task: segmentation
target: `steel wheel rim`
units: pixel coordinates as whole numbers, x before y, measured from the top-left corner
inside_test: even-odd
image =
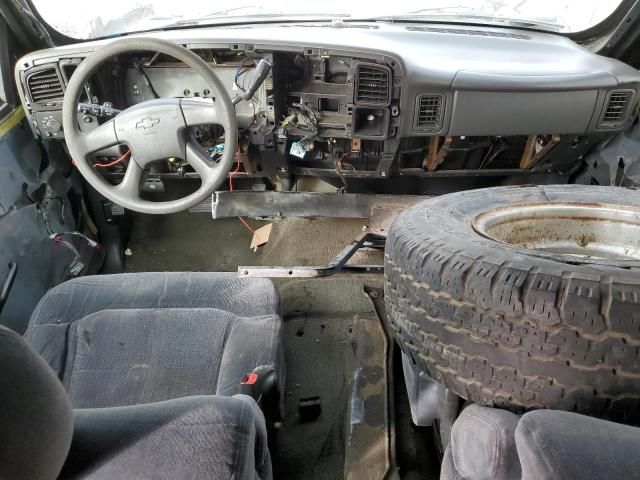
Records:
[[[584,259],[629,260],[640,260],[640,208],[621,205],[569,202],[548,202],[544,203],[520,204],[497,208],[479,214],[472,221],[473,229],[482,236],[500,243],[537,251]]]

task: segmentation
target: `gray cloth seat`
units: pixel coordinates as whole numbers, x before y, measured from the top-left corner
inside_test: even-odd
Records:
[[[520,416],[498,409],[470,405],[463,411],[454,424],[443,462],[441,474],[441,480],[558,480],[640,478],[640,428],[615,423],[569,412],[548,410],[533,411]]]
[[[71,442],[73,427],[73,418],[70,403],[61,384],[44,360],[39,357],[18,334],[0,325],[0,480],[46,480],[55,478],[63,465]]]
[[[134,478],[138,480],[201,479],[268,479],[272,478],[270,457],[267,447],[265,418],[253,398],[245,395],[224,396],[193,396],[147,404],[119,407],[72,410],[70,402],[62,385],[51,368],[17,333],[0,326],[0,461],[0,478],[4,480],[27,480],[81,479],[103,480],[121,478]]]
[[[282,325],[278,295],[272,281],[239,279],[234,273],[149,273],[110,275],[78,278],[59,285],[48,292],[36,307],[24,337],[56,372],[68,392],[74,408],[114,407],[161,401],[192,395],[233,395],[239,393],[242,376],[260,365],[271,365],[276,373],[276,381],[282,387],[284,380],[284,357]]]
[[[267,434],[264,416],[253,399],[245,395],[236,395],[232,397],[212,396],[196,396],[134,406],[75,410],[73,439],[67,461],[59,478],[91,480],[124,479],[172,480],[177,479],[272,479],[270,455],[267,446]]]
[[[199,479],[203,478],[268,479],[272,476],[264,416],[253,398],[240,394],[242,377],[259,366],[269,366],[275,373],[276,385],[284,383],[284,361],[279,298],[271,281],[238,279],[234,274],[191,273],[152,273],[86,277],[66,282],[45,295],[32,315],[24,340],[10,330],[0,329],[0,459],[0,478],[40,480],[74,478]]]

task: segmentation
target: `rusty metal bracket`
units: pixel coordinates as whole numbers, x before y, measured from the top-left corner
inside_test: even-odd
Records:
[[[440,137],[435,136],[431,138],[427,155],[424,161],[423,166],[424,169],[429,172],[433,172],[444,160],[447,155],[453,139],[452,136],[447,135],[444,140],[444,143],[439,148],[439,143]]]
[[[532,162],[533,158],[535,154],[535,148],[538,136],[536,135],[530,135],[527,140],[520,162],[520,169],[526,169]]]
[[[384,265],[350,265],[346,263],[359,249],[368,248],[383,250],[387,238],[382,235],[369,232],[362,234],[336,256],[332,262],[324,266],[238,266],[238,277],[270,278],[308,278],[332,276],[340,272],[355,274],[382,274],[384,271]]]
[[[540,150],[535,150],[540,140],[545,139],[545,136],[533,135],[529,136],[520,162],[520,169],[525,170],[530,168],[543,158],[546,155],[560,142],[561,136],[558,134],[552,134],[541,147]]]

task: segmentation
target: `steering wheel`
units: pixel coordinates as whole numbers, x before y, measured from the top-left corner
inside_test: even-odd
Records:
[[[203,201],[223,183],[234,162],[237,145],[237,120],[231,100],[224,86],[204,60],[186,48],[164,40],[149,38],[124,38],[115,40],[86,57],[77,68],[68,83],[63,102],[63,121],[65,137],[70,154],[81,174],[91,186],[108,199],[133,211],[154,214],[167,214],[185,210]],[[196,100],[172,98],[161,98],[142,102],[127,109],[90,132],[84,133],[80,131],[77,119],[77,106],[85,84],[91,75],[102,63],[116,55],[142,51],[153,51],[169,55],[185,63],[203,78],[211,92],[211,98]],[[140,197],[140,186],[144,168],[154,161],[176,157],[187,161],[200,176],[201,184],[197,191],[176,200],[157,202],[145,200]],[[113,186],[94,169],[88,157],[93,153],[117,144],[125,144],[130,148],[131,154],[125,174],[120,184]],[[221,158],[214,162],[205,150],[189,132],[189,127],[204,124],[216,124],[224,127],[224,150]]]

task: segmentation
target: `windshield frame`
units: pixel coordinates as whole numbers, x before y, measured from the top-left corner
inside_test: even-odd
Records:
[[[521,26],[512,26],[498,21],[494,23],[469,21],[461,17],[459,22],[450,17],[446,19],[408,18],[389,20],[361,17],[362,18],[341,17],[341,22],[348,23],[386,22],[393,23],[427,24],[484,27],[521,30],[563,36],[571,39],[579,43],[593,40],[605,36],[620,27],[626,16],[630,13],[634,6],[640,7],[636,0],[623,0],[610,15],[600,22],[585,30],[574,32],[554,32],[547,29]],[[149,29],[124,32],[110,35],[86,39],[71,37],[57,30],[43,18],[31,0],[22,0],[36,18],[47,30],[57,45],[65,45],[77,43],[83,43],[131,35],[165,31],[219,27],[242,25],[264,25],[294,22],[299,23],[331,23],[332,19],[327,17],[321,18],[302,18],[294,16],[287,18],[285,14],[281,17],[253,18],[249,20],[240,21],[238,17],[223,21],[209,23],[178,25],[174,25]],[[631,15],[627,21],[632,25],[637,18],[637,14],[635,19]]]

